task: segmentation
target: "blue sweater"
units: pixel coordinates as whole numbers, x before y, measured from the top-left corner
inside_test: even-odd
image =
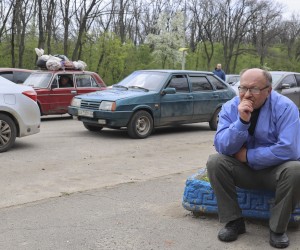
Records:
[[[219,115],[219,119],[218,128],[215,136],[214,143],[217,152],[227,155],[234,155],[244,144],[247,149],[247,155],[248,165],[252,168],[256,170],[262,169],[281,164],[287,161],[294,160],[300,160],[300,126],[299,111],[296,105],[288,98],[273,90],[265,103],[261,108],[253,136],[248,133],[249,124],[245,124],[240,121],[238,112],[239,96],[235,97],[223,105],[222,109]]]
[[[223,70],[221,69],[215,69],[213,72],[213,73],[223,80],[224,82],[225,80],[225,74]]]

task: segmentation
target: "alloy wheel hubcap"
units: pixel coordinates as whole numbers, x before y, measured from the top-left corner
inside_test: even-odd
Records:
[[[11,130],[10,126],[5,122],[6,121],[0,120],[0,146],[3,146],[7,144],[11,137]]]

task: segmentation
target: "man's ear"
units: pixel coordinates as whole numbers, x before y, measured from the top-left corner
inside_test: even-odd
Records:
[[[268,94],[270,94],[272,90],[272,86],[271,85],[268,89]]]

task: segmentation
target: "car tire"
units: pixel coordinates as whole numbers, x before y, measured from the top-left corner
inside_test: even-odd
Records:
[[[131,138],[136,139],[142,139],[147,137],[152,133],[153,127],[153,119],[150,113],[148,112],[143,110],[135,112],[128,123],[128,134]]]
[[[102,126],[92,125],[88,125],[90,124],[83,123],[84,127],[88,130],[93,132],[97,132],[102,130],[104,128]]]
[[[9,116],[4,114],[0,114],[0,153],[6,151],[12,147],[15,141],[17,133],[16,126],[14,122]]]
[[[218,116],[220,112],[221,109],[219,107],[214,113],[210,121],[209,122],[210,129],[215,131],[216,129],[217,131],[218,120],[219,120]]]
[[[40,103],[38,103],[38,105],[40,112],[40,116],[43,116],[44,115],[42,111],[42,109]]]

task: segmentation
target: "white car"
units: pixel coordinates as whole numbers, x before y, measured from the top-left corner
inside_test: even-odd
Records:
[[[16,137],[22,137],[38,133],[40,130],[40,111],[36,101],[37,99],[37,95],[33,88],[31,87],[16,84],[0,76],[0,153],[6,151],[13,146],[15,141]]]

